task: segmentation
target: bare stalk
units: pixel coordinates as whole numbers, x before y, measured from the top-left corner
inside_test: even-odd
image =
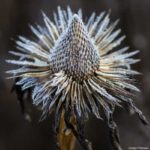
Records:
[[[72,131],[66,127],[65,121],[64,118],[64,113],[62,113],[60,121],[59,132],[57,136],[57,137],[59,144],[60,150],[73,150],[75,149],[75,145],[76,139]],[[70,121],[73,123],[74,121],[73,117]]]

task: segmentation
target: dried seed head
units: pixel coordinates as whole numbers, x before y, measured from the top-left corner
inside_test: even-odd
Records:
[[[79,80],[81,81],[88,78],[88,77],[93,75],[94,72],[98,69],[100,57],[98,51],[94,46],[90,38],[82,21],[79,17],[79,16],[75,14],[70,22],[67,29],[66,30],[60,37],[57,42],[57,43],[54,47],[51,52],[50,59],[50,65],[51,65],[54,72],[58,72],[62,70],[64,71],[66,75],[71,77],[75,80]]]
[[[20,52],[11,51],[10,53],[21,58],[18,60],[7,60],[7,61],[20,67],[18,69],[9,71],[7,72],[13,74],[13,78],[20,77],[20,80],[16,84],[21,86],[23,90],[33,88],[32,97],[34,104],[42,107],[44,116],[54,108],[58,112],[63,107],[67,112],[70,108],[72,113],[79,117],[88,117],[88,113],[93,113],[96,117],[100,118],[99,108],[102,107],[108,118],[112,113],[112,106],[119,106],[122,101],[129,103],[134,109],[134,110],[138,112],[132,104],[133,91],[139,92],[139,89],[134,86],[131,76],[132,75],[138,74],[138,72],[134,71],[129,67],[140,60],[131,58],[134,55],[138,53],[138,51],[127,53],[128,47],[124,47],[120,49],[114,50],[122,41],[125,36],[118,37],[121,30],[114,30],[118,22],[110,23],[109,15],[104,12],[96,17],[94,12],[91,16],[88,21],[83,23],[81,10],[75,15],[68,6],[67,12],[58,7],[58,15],[54,14],[54,18],[55,22],[52,22],[43,12],[43,19],[45,23],[45,27],[37,26],[37,28],[31,27],[31,29],[38,39],[38,43],[23,37],[18,37],[17,46]]]

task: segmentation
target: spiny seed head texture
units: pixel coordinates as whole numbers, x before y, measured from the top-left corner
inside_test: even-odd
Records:
[[[78,16],[79,15],[73,15],[72,19],[69,24],[67,30],[63,33],[61,37],[57,42],[57,43],[53,49],[52,52],[50,59],[50,64],[52,65],[55,72],[58,72],[62,70],[69,76],[73,77],[75,81],[76,80],[81,80],[81,81],[88,78],[88,76],[92,75],[98,68],[99,67],[99,63],[100,57],[98,52],[91,41],[90,38],[82,21]]]
[[[132,102],[133,95],[133,91],[139,92],[139,89],[133,85],[134,81],[131,77],[139,73],[132,70],[130,66],[140,60],[131,57],[139,52],[137,51],[127,53],[128,47],[124,47],[120,49],[115,48],[123,41],[125,36],[119,36],[121,31],[122,30],[115,30],[118,20],[113,23],[110,23],[109,14],[102,12],[97,18],[94,12],[87,21],[83,23],[82,12],[80,9],[77,14],[74,14],[70,8],[68,7],[66,11],[58,7],[58,14],[54,13],[54,22],[52,21],[43,13],[43,19],[45,24],[44,28],[37,24],[37,27],[30,26],[32,31],[38,39],[37,41],[33,41],[19,35],[19,40],[16,42],[18,51],[9,51],[12,54],[20,58],[17,60],[7,60],[8,63],[19,65],[17,69],[8,71],[8,73],[13,74],[12,78],[19,78],[21,79],[15,83],[23,88],[21,90],[32,88],[32,97],[34,105],[40,105],[43,111],[43,117],[54,109],[59,110],[61,106],[63,107],[66,112],[70,108],[72,113],[78,116],[87,118],[89,113],[93,113],[98,118],[100,118],[100,107],[109,116],[112,112],[111,106],[120,106],[122,101],[127,102]]]

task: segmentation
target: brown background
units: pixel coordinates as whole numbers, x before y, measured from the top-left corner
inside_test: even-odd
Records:
[[[142,61],[133,67],[144,74],[138,78],[139,84],[143,94],[136,101],[137,105],[142,109],[150,121],[150,115],[150,0],[0,0],[0,150],[56,150],[52,128],[53,121],[53,117],[51,116],[42,123],[38,123],[38,119],[41,115],[35,110],[32,114],[33,118],[34,118],[32,123],[26,122],[20,112],[20,108],[16,101],[16,95],[10,93],[12,82],[12,80],[5,80],[6,75],[5,72],[11,66],[5,63],[5,59],[9,57],[8,50],[16,48],[12,39],[16,39],[17,35],[21,35],[30,36],[31,33],[27,24],[42,23],[42,16],[40,10],[44,10],[52,18],[52,12],[55,11],[58,5],[62,6],[64,9],[69,4],[73,10],[77,10],[78,8],[82,8],[85,16],[89,16],[94,10],[98,14],[102,11],[111,9],[111,16],[113,21],[119,17],[121,20],[119,25],[122,29],[122,32],[127,35],[126,43],[127,43],[131,46],[131,50],[137,49],[141,49],[141,53],[136,56],[142,59]],[[143,126],[135,116],[129,116],[127,112],[122,110],[117,110],[115,114],[115,120],[117,121],[120,131],[121,143],[124,149],[126,150],[130,147],[134,146],[136,147],[141,146],[150,147],[150,129]],[[94,150],[112,150],[108,139],[108,132],[104,122],[91,118],[86,127],[86,134],[93,143]],[[78,145],[78,150],[81,148]]]

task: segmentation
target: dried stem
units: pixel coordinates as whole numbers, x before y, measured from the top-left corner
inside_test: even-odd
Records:
[[[71,130],[78,141],[81,145],[84,150],[92,150],[92,146],[91,142],[90,142],[85,138],[84,131],[85,122],[83,118],[78,118],[80,117],[75,118],[74,116],[74,121],[72,124],[71,119],[73,115],[70,114],[70,110],[66,111],[65,112],[65,121],[67,128],[71,129]]]
[[[58,143],[59,141],[59,146],[60,150],[74,150],[75,148],[75,143],[76,139],[72,131],[66,127],[66,126],[64,118],[64,112],[62,112],[60,120],[59,131],[58,136],[57,134]],[[73,123],[74,122],[74,118],[73,117],[70,121]]]

